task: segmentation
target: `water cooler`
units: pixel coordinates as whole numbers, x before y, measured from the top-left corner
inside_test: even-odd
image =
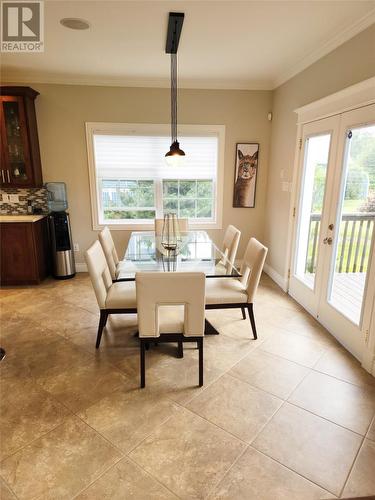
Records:
[[[66,211],[68,207],[66,192],[66,185],[62,182],[53,182],[45,184],[48,194],[49,224],[51,243],[51,247],[53,266],[53,274],[56,279],[67,279],[75,276],[75,265],[70,225],[69,215]]]

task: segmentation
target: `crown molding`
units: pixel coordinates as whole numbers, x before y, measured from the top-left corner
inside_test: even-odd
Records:
[[[303,106],[294,110],[298,117],[297,123],[302,124],[343,113],[347,111],[375,103],[375,77],[373,77],[345,88],[335,93]]]
[[[275,89],[301,72],[326,55],[370,26],[375,23],[375,9],[373,9],[363,17],[336,33],[328,40],[286,71],[282,73],[274,80],[272,88]]]
[[[116,78],[93,76],[41,74],[27,75],[20,72],[13,73],[2,68],[3,75],[1,79],[2,84],[16,83],[45,84],[71,85],[94,86],[124,87],[131,88],[161,88],[170,89],[170,79],[138,79]],[[265,90],[270,91],[273,87],[271,81],[247,81],[235,80],[231,81],[209,80],[179,79],[179,89],[225,90],[242,90],[246,91],[253,90]]]

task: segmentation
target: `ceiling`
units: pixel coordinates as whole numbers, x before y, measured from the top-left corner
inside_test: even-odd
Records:
[[[165,41],[169,11],[186,13],[179,48],[179,83],[182,88],[272,89],[284,82],[344,42],[375,22],[375,0],[367,1],[299,1],[214,1],[137,1],[60,1],[50,0],[45,2],[45,53],[2,54],[1,67],[3,81],[65,83],[75,84],[169,87],[169,57],[165,53]],[[91,23],[90,30],[72,31],[61,26],[59,20],[65,17],[85,18]]]

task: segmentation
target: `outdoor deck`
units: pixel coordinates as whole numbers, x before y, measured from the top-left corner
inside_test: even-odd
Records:
[[[366,278],[366,273],[362,272],[350,273],[341,272],[343,273],[335,273],[331,299],[330,301],[334,307],[344,314],[354,322],[358,324],[360,319],[364,291]],[[314,274],[310,273],[306,273],[305,276],[306,282],[312,287],[314,283]]]
[[[355,323],[359,325],[366,279],[366,273],[371,253],[371,248],[375,219],[375,212],[360,212],[356,213],[342,213],[339,230],[337,235],[338,241],[336,249],[334,282],[332,289],[332,294],[329,301],[331,305]],[[305,281],[309,286],[313,287],[318,254],[321,241],[321,214],[313,213],[310,217],[309,233],[305,272]]]

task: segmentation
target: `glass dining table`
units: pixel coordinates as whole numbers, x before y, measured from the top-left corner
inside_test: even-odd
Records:
[[[203,272],[208,278],[241,277],[240,273],[228,260],[226,255],[218,248],[205,231],[192,231],[181,233],[175,250],[169,250],[163,247],[161,236],[156,236],[154,232],[148,231],[132,232],[129,241],[124,258],[121,262],[119,268],[118,281],[134,281],[136,272],[171,272],[175,271],[184,272]]]
[[[136,272],[203,272],[208,279],[220,278],[241,277],[240,272],[229,261],[226,256],[215,244],[206,232],[198,231],[181,232],[175,251],[163,248],[161,236],[157,236],[153,231],[132,232],[129,241],[124,257],[120,263],[117,281],[134,281]],[[218,334],[219,332],[206,320],[205,334]]]

